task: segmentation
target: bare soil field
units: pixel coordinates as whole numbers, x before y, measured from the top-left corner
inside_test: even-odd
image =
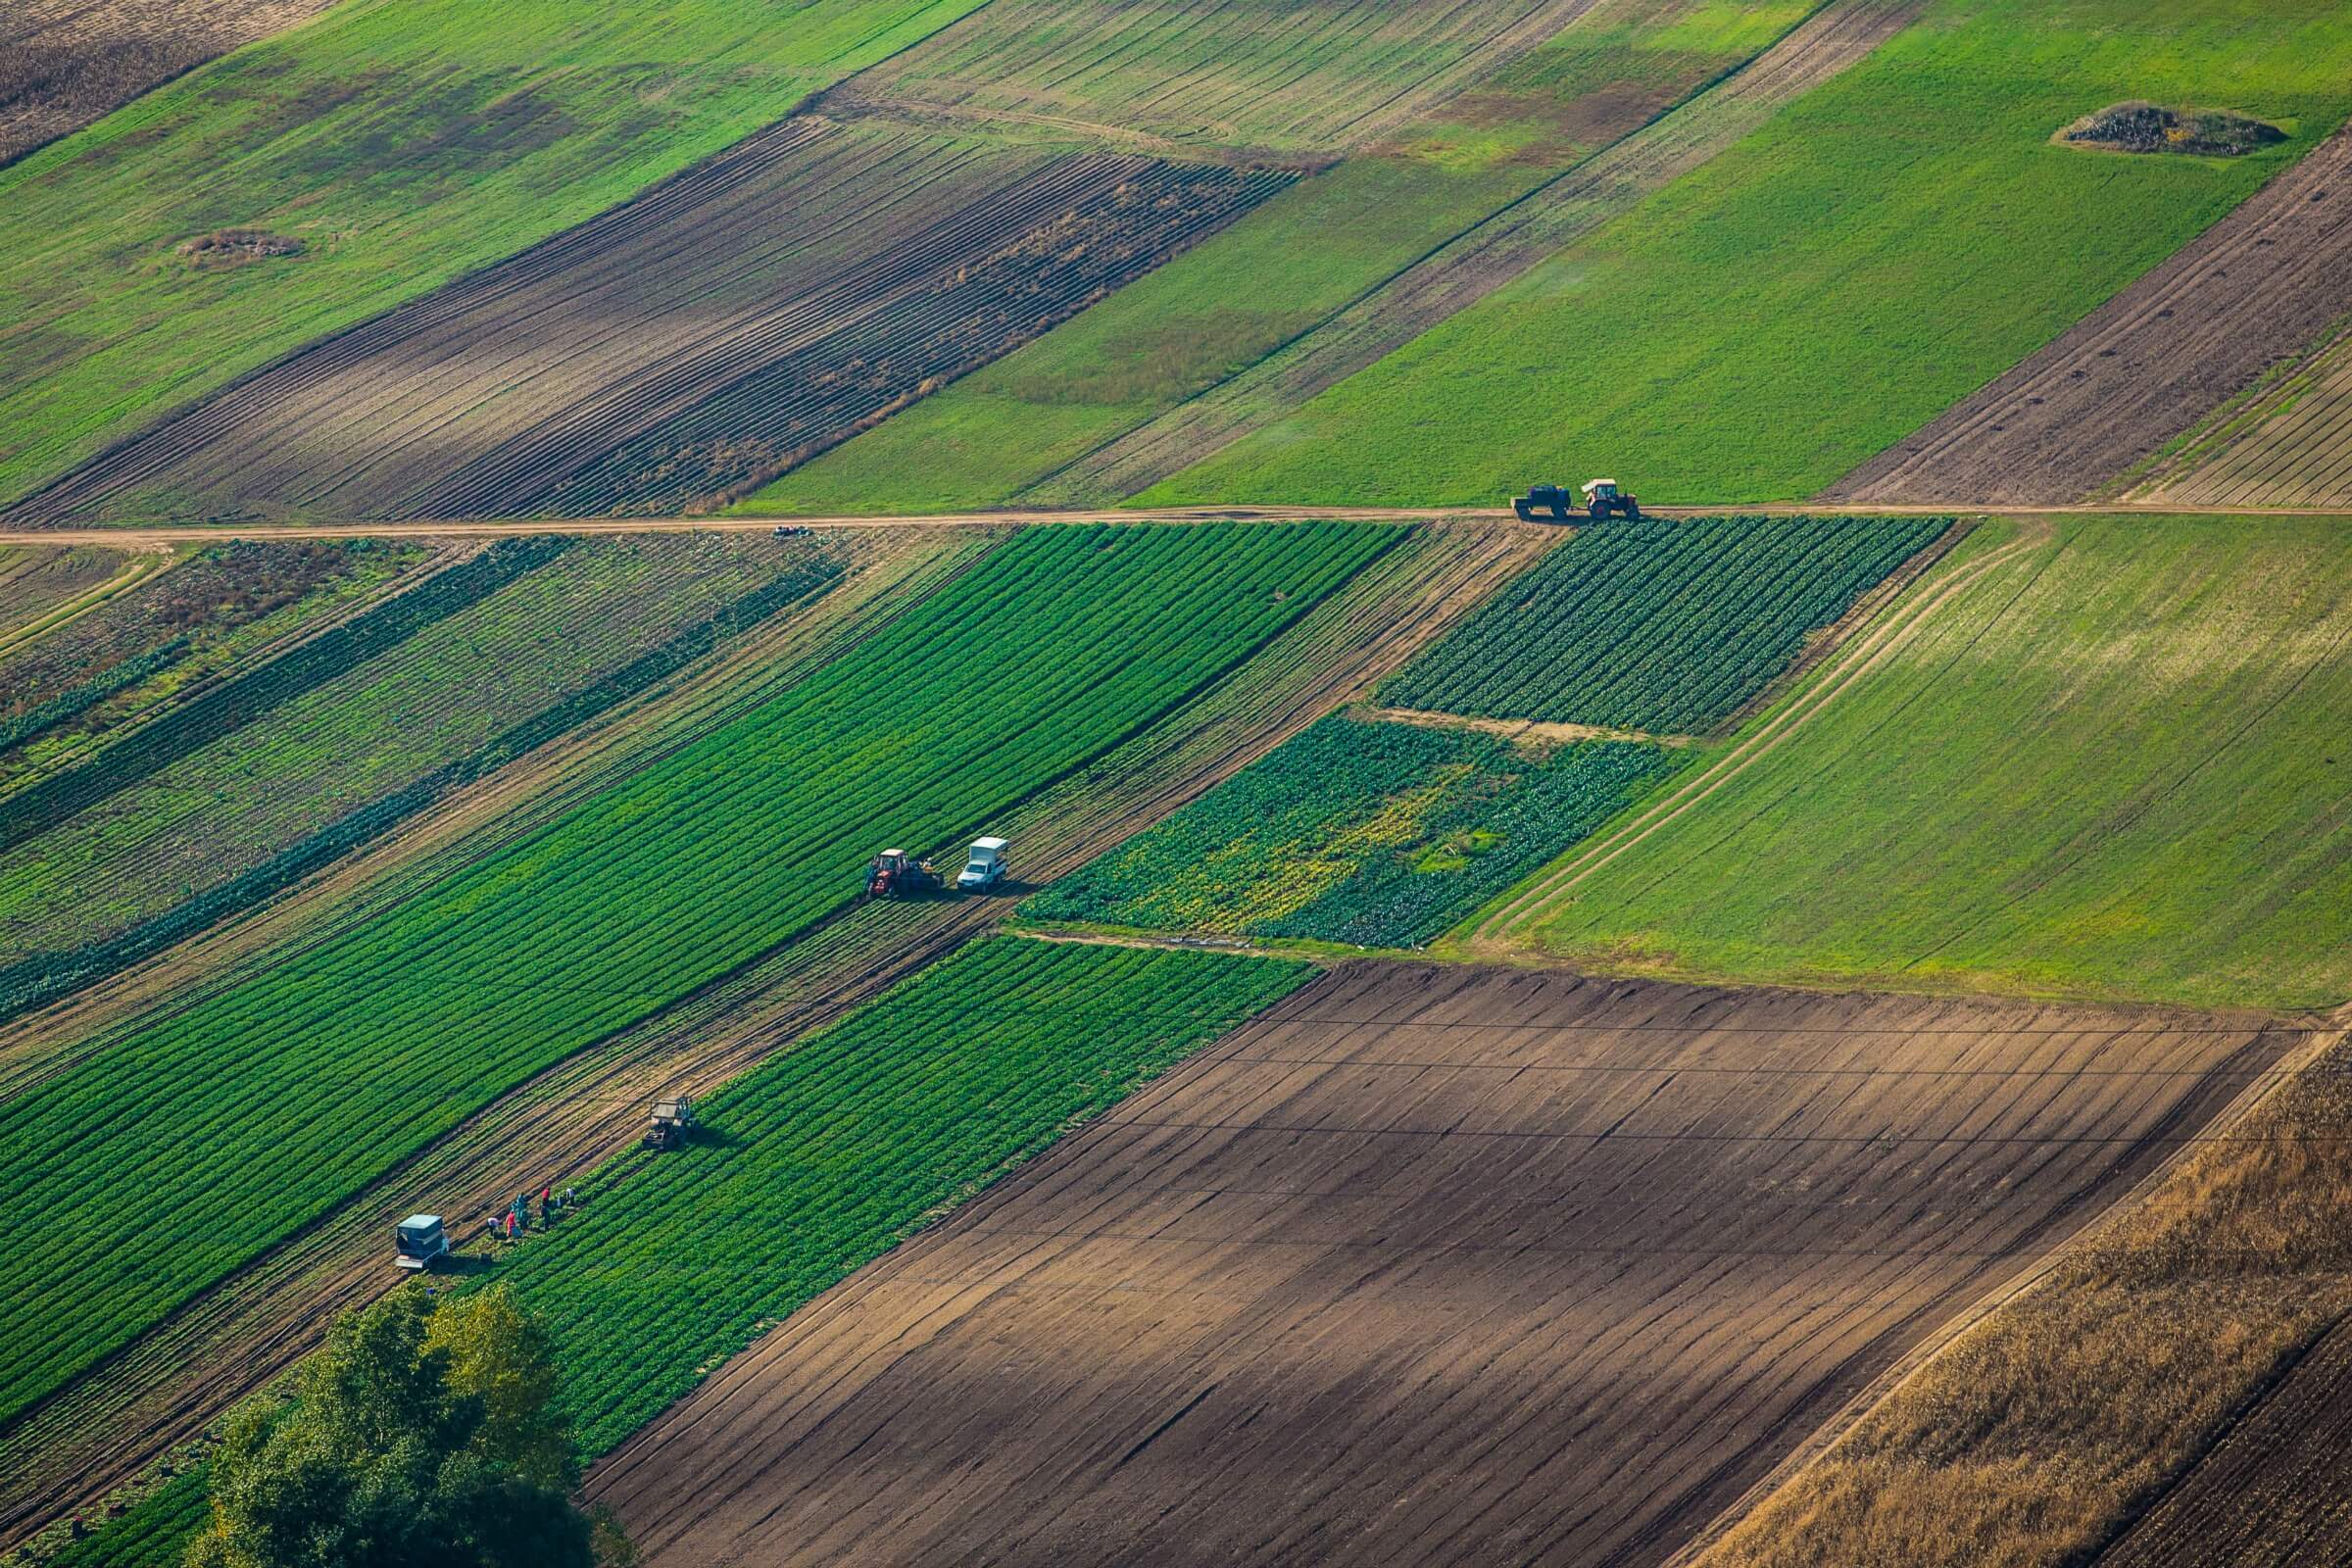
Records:
[[[2132,497],[2186,508],[2352,506],[2352,334],[2339,333],[2313,353],[2306,363],[2227,408],[2152,468]]]
[[[1395,275],[1270,356],[1094,450],[1020,493],[1018,500],[1044,505],[1090,505],[1130,497],[1287,413],[1486,296],[1747,135],[1782,106],[1851,67],[1915,18],[1926,0],[1833,0],[1751,62],[1689,102],[1628,133]]]
[[[2095,1560],[2104,1568],[2194,1568],[2203,1564],[2230,1564],[2236,1568],[2288,1568],[2292,1565],[2352,1562],[2352,1490],[2346,1487],[2344,1455],[2352,1444],[2352,1320],[2346,1320],[2311,1348],[2217,1446],[2116,1544]]]
[[[87,124],[127,101],[210,59],[323,11],[330,0],[19,0],[0,21],[0,167]]]
[[[2306,353],[2329,326],[2352,309],[2352,130],[2340,130],[2213,227],[2041,350],[1926,427],[1878,456],[1824,493],[1823,499],[1863,504],[1935,500],[1951,504],[2058,505],[2082,500],[2159,454],[2169,443],[2274,368]],[[2187,507],[2322,505],[2349,494],[2339,464],[2331,480],[2298,483],[2342,425],[2325,422],[2276,441],[2283,458],[2236,459],[2204,475],[2152,487],[2153,494]],[[2278,478],[2254,484],[2248,469]]]
[[[0,634],[12,633],[73,600],[108,583],[125,564],[122,557],[114,552],[83,546],[23,546],[0,551]]]
[[[1011,900],[859,906],[736,976],[543,1075],[321,1224],[177,1312],[123,1353],[0,1434],[0,1547],[121,1484],[315,1345],[333,1309],[390,1287],[380,1256],[382,1221],[428,1196],[443,1211],[462,1214],[496,1205],[495,1196],[582,1172],[636,1139],[647,1101],[662,1091],[706,1092],[1003,917]],[[1192,705],[1023,808],[1008,824],[1024,877],[1060,875],[1191,800],[1332,709],[1360,696],[1529,562],[1544,540],[1516,529],[1431,531],[1376,565]],[[108,1038],[102,1019],[177,1004],[171,992],[125,982],[128,1002],[96,996],[67,1021],[29,1025],[14,1052],[0,1036],[0,1088],[12,1094]],[[604,766],[579,783],[499,814],[393,875],[402,889],[477,858],[612,773]],[[307,941],[361,917],[395,892],[384,889],[292,939]],[[252,957],[240,955],[225,973],[190,973],[179,984],[188,995],[222,984]],[[885,600],[839,632],[852,639],[870,633],[890,612]]]
[[[846,435],[899,400],[1034,334],[1280,187],[1290,176],[1038,147],[1007,148],[898,126],[790,120],[631,203],[473,277],[283,362],[92,462],[11,514],[20,522],[113,514],[344,514],[381,517],[624,511],[681,504],[738,484]]]
[[[2282,1049],[2263,1028],[2147,1012],[1696,988],[1455,967],[1357,963],[1335,971],[802,1312],[599,1467],[589,1482],[655,1562],[1661,1562],[1886,1367],[2148,1172]]]

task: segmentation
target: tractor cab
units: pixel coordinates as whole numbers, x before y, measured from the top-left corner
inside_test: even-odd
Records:
[[[642,1141],[645,1148],[662,1152],[680,1148],[700,1124],[691,1099],[682,1096],[655,1102],[651,1110],[648,1129]]]
[[[450,1243],[441,1215],[414,1214],[395,1225],[395,1265],[403,1270],[419,1271],[429,1269],[434,1261],[450,1252]]]
[[[956,879],[957,889],[968,892],[987,892],[1003,879],[1007,867],[1008,841],[1000,837],[982,837],[970,846],[966,864]]]
[[[1632,519],[1638,519],[1642,516],[1637,497],[1622,491],[1614,478],[1598,478],[1587,482],[1582,487],[1588,516],[1594,521],[1602,520],[1614,514]]]

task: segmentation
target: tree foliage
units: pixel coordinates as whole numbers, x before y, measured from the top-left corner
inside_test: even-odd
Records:
[[[291,1402],[252,1402],[233,1417],[211,1470],[212,1522],[189,1549],[188,1568],[587,1568],[598,1559],[598,1527],[569,1500],[578,1470],[566,1433],[552,1407],[556,1379],[550,1341],[502,1287],[439,1303],[413,1286],[338,1319],[322,1351],[301,1366]]]

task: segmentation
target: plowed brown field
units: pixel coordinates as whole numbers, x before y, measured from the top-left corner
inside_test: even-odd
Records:
[[[331,0],[15,0],[0,17],[0,166],[91,122],[118,106],[210,59],[321,12]]]
[[[592,513],[682,504],[776,466],[791,453],[835,442],[896,401],[1039,331],[1280,187],[1290,176],[1038,147],[1008,148],[894,125],[802,118],[786,122],[645,197],[478,275],[288,360],[91,463],[12,514],[27,522],[115,514],[235,515],[247,510],[382,517]]]
[[[2293,1568],[2352,1562],[2352,1486],[2347,1486],[2346,1453],[2352,1450],[2352,1322],[2340,1323],[2148,1514],[2096,1561],[2104,1568],[2201,1568],[2208,1564],[2244,1568]]]
[[[1658,1562],[1907,1349],[2146,1172],[2278,1054],[2272,1036],[2164,1015],[1913,999],[1754,993],[1451,967],[1355,964],[1309,988],[806,1310],[597,1469],[590,1482],[657,1563]]]
[[[1928,501],[1963,505],[2060,505],[2080,501],[2145,461],[2275,366],[2306,353],[2326,328],[2352,308],[2352,128],[2331,136],[2201,236],[2044,348],[1929,425],[1874,459],[1826,492],[1823,499],[1860,504]],[[2327,505],[2224,485],[2205,493],[2166,489],[2161,498],[2192,506]]]

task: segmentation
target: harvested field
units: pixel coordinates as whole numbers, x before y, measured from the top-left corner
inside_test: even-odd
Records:
[[[854,433],[860,422],[1034,334],[1280,187],[1287,176],[1164,163],[1137,156],[1001,147],[901,127],[805,117],[786,122],[635,202],[467,280],[289,360],[95,461],[8,514],[20,523],[174,511],[402,517],[609,512],[680,505],[743,483]]]
[[[2096,1562],[2103,1568],[2195,1568],[2202,1564],[2228,1564],[2234,1568],[2282,1568],[2352,1561],[2352,1490],[2346,1489],[2345,1454],[2352,1449],[2352,1316],[2339,1321],[2178,1486]]]
[[[0,24],[0,167],[93,122],[119,106],[205,61],[323,11],[330,0],[17,0]]]
[[[705,1093],[993,922],[1011,907],[1008,900],[865,906],[778,951],[737,976],[546,1073],[301,1236],[174,1314],[117,1362],[0,1433],[0,1545],[108,1490],[260,1385],[312,1344],[334,1307],[389,1287],[380,1257],[381,1217],[430,1193],[447,1211],[466,1213],[526,1184],[583,1171],[636,1139],[646,1099],[663,1089]],[[1218,684],[1124,746],[1026,805],[1004,822],[1026,879],[1060,876],[1186,803],[1320,715],[1362,693],[1524,565],[1534,546],[1522,531],[1420,533],[1380,560]],[[556,815],[569,798],[612,784],[609,770],[576,787],[551,792],[404,869],[336,928],[470,864]],[[72,1029],[19,1027],[36,1076],[84,1046],[92,1021]],[[233,971],[139,998],[152,1007],[181,1007],[252,966],[242,959]],[[886,626],[896,612],[887,597],[849,643]],[[788,670],[752,681],[760,698],[792,678]],[[655,757],[682,742],[674,734],[648,745]],[[751,707],[755,696],[735,696],[721,711]],[[318,933],[294,929],[283,940],[316,941]]]
[[[2168,444],[2279,366],[2294,361],[2352,308],[2352,128],[2338,131],[2201,236],[2044,348],[1918,432],[1891,447],[1826,491],[1823,499],[1848,503],[2061,504],[2079,501],[2161,454]],[[2191,508],[2342,505],[2352,501],[2352,464],[2341,388],[2323,369],[2316,387],[2266,399],[2239,435],[2197,460],[2174,461],[2138,491],[2139,497]]]
[[[1310,987],[802,1312],[599,1467],[590,1481],[656,1563],[992,1559],[999,1562],[1658,1562],[1963,1300],[2014,1270],[2148,1169],[2277,1054],[2275,1038],[2150,1015],[1897,999],[1754,994],[1456,968],[1356,964]]]
[[[0,551],[0,633],[11,633],[74,598],[104,585],[123,567],[122,556],[115,552],[87,546],[69,547],[21,547]]]

